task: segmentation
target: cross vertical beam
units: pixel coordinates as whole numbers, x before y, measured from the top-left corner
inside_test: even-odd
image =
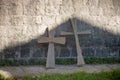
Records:
[[[77,53],[77,65],[80,66],[84,64],[85,64],[82,54],[82,52],[79,41],[77,31],[77,27],[73,20],[71,18],[70,20],[72,24],[74,34],[76,43]]]

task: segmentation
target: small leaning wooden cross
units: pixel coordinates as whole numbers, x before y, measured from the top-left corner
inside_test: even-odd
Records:
[[[56,37],[55,39],[54,34],[54,32],[53,27],[48,27],[48,35],[50,36],[46,37],[41,37],[38,41],[38,43],[49,43],[48,47],[47,60],[46,64],[46,68],[54,68],[55,66],[55,58],[54,47],[54,43],[61,44],[65,44],[65,37]]]
[[[76,44],[77,52],[77,65],[79,66],[83,66],[81,65],[85,64],[85,62],[82,55],[82,51],[80,45],[78,37],[78,35],[89,34],[92,32],[90,30],[79,32],[77,32],[77,27],[73,20],[71,18],[70,20],[73,28],[73,32],[62,32],[59,34],[64,35],[74,35],[75,37]]]

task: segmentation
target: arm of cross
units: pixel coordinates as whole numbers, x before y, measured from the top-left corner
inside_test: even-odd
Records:
[[[65,42],[65,37],[58,37],[54,38],[50,37],[41,37],[38,41],[38,43],[54,43],[61,44],[65,44],[66,40]]]
[[[77,32],[78,35],[84,35],[91,34],[91,30],[85,30],[87,31]],[[60,31],[60,35],[74,35],[74,33],[72,32],[66,32],[62,31],[61,33]]]
[[[61,44],[65,44],[66,40],[65,37],[54,37],[54,33],[55,34],[53,29],[55,28],[51,27],[48,27],[48,37],[41,37],[38,39],[38,43],[48,43],[49,45],[48,46],[47,59],[46,64],[46,68],[54,68],[55,66],[55,54],[54,47],[54,43]]]

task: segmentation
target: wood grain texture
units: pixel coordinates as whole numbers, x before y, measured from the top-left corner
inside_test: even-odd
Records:
[[[55,66],[55,58],[54,45],[53,43],[49,43],[48,47],[47,60],[46,64],[46,68],[54,68]]]
[[[59,37],[55,38],[47,37],[41,37],[38,41],[38,43],[54,43],[61,44],[65,44],[66,40],[65,41],[65,37]]]
[[[77,35],[86,35],[91,34],[91,31],[89,30],[85,30],[87,31],[77,32]],[[62,31],[61,30],[60,35],[74,35],[74,33],[72,32],[66,32]]]
[[[54,43],[49,43],[48,47],[47,60],[46,64],[46,68],[54,68],[55,66],[55,58],[54,47]],[[49,38],[54,38],[54,30],[53,32],[52,27],[48,27],[48,32]]]
[[[77,27],[73,20],[71,18],[70,20],[72,25],[75,38],[76,43],[77,55],[77,65],[80,66],[84,64],[85,64],[84,59],[82,55],[82,51],[80,45],[77,33]]]

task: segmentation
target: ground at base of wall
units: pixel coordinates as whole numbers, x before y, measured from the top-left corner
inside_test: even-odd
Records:
[[[37,59],[32,59],[28,61],[22,60],[0,60],[0,66],[19,66],[24,65],[22,66],[35,65],[43,65],[43,67],[46,63],[46,60],[44,59],[35,60]],[[86,64],[115,64],[120,63],[120,58],[86,58],[84,59]],[[68,58],[64,59],[56,59],[55,61],[57,65],[72,65],[77,63],[77,60],[72,58]]]
[[[6,76],[6,74],[5,74],[0,73],[0,74],[2,74],[2,76],[0,76],[0,80],[120,80],[120,64],[114,64],[114,65],[109,64],[106,64],[102,65],[85,65],[81,67],[77,67],[72,65],[73,66],[56,66],[55,69],[46,69],[40,66],[31,66],[27,67],[29,66],[13,67],[0,67],[0,72],[2,71],[3,72],[9,74],[7,77]],[[5,77],[7,78],[11,78],[11,79],[5,79]],[[14,79],[12,79],[13,78],[14,76]]]

